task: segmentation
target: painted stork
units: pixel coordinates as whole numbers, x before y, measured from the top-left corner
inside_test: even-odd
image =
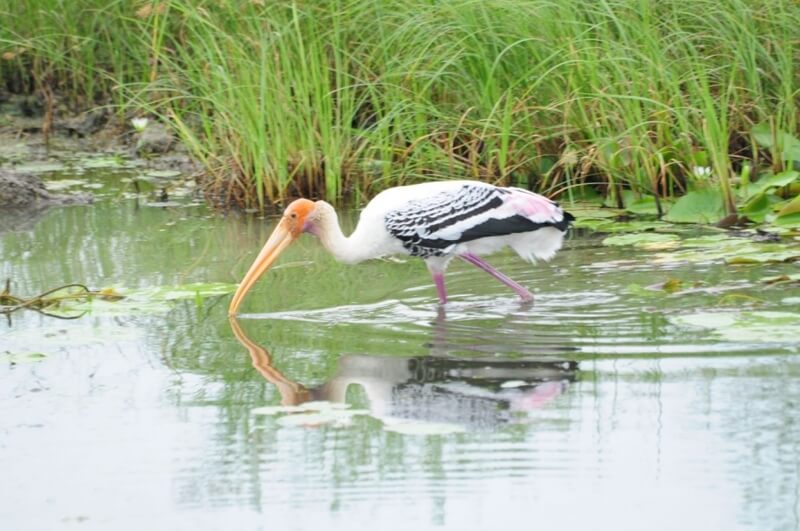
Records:
[[[424,258],[433,279],[441,305],[447,302],[443,273],[451,259],[458,257],[482,269],[517,293],[524,300],[532,300],[532,294],[525,288],[489,265],[478,256],[493,253],[509,245],[521,258],[531,262],[551,259],[562,244],[564,235],[574,217],[560,208],[558,204],[542,196],[519,188],[499,187],[477,181],[441,181],[392,188],[379,193],[362,211],[358,225],[348,238],[342,234],[334,208],[326,202],[297,199],[288,206],[278,224],[238,287],[229,306],[229,315],[235,315],[245,295],[277,258],[282,251],[304,232],[317,237],[325,248],[338,260],[345,263],[355,263],[387,255],[402,254]]]

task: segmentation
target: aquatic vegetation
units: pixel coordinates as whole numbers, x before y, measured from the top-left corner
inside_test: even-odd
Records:
[[[12,90],[49,94],[57,90],[78,106],[110,101],[123,118],[147,116],[170,127],[206,169],[210,194],[218,200],[263,208],[297,194],[358,201],[386,187],[422,179],[475,178],[527,187],[569,201],[593,195],[635,214],[668,215],[671,221],[713,223],[737,213],[754,221],[798,227],[798,213],[783,211],[799,191],[789,184],[754,194],[772,176],[792,170],[800,157],[797,117],[800,5],[790,0],[661,1],[640,3],[618,0],[599,3],[495,0],[446,2],[347,0],[281,2],[107,2],[93,0],[66,11],[57,0],[0,2],[0,74]]]
[[[648,249],[670,247],[681,240],[677,234],[662,233],[644,232],[642,233],[626,234],[606,237],[603,241],[603,244],[609,246],[616,246],[631,245]]]
[[[92,290],[81,284],[72,284],[51,289],[31,298],[23,298],[10,293],[10,281],[7,281],[5,290],[0,293],[0,314],[8,314],[25,309],[35,310],[45,315],[62,318],[76,318],[88,314],[134,315],[139,314],[164,313],[172,309],[169,303],[178,300],[194,300],[199,306],[205,298],[226,295],[235,291],[237,285],[226,283],[193,283],[175,286],[165,286],[135,289],[116,288],[110,287],[97,290]]]
[[[708,329],[712,333],[724,340],[766,343],[770,342],[793,341],[800,337],[800,313],[794,312],[768,311],[700,311],[692,313],[670,316],[670,321],[678,326]]]

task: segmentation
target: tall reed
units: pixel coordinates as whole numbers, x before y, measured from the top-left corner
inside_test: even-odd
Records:
[[[8,88],[35,90],[44,83],[54,84],[76,100],[113,101],[120,109],[154,113],[173,127],[207,168],[216,195],[250,206],[263,206],[300,194],[334,199],[366,197],[385,187],[421,179],[476,178],[577,197],[595,188],[616,204],[625,190],[664,199],[701,186],[716,186],[732,204],[739,168],[748,160],[780,169],[780,153],[760,150],[749,133],[755,124],[768,121],[776,132],[797,133],[800,6],[793,0],[600,0],[596,2],[537,0],[299,0],[275,3],[255,0],[125,2],[88,0],[79,9],[66,9],[60,0],[0,1],[0,56],[0,73]],[[692,169],[696,166],[712,166],[712,182],[702,182]]]

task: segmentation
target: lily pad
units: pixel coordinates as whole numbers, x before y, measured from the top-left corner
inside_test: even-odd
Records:
[[[777,284],[796,283],[800,283],[800,273],[796,274],[788,274],[772,276],[766,277],[761,279],[762,282],[770,285]]]
[[[752,132],[755,139],[758,144],[764,147],[771,148],[776,144],[776,139],[782,150],[782,155],[784,160],[793,161],[800,161],[800,140],[789,133],[780,130],[776,131],[774,135],[769,123],[763,122],[752,128]]]
[[[800,213],[800,195],[797,195],[794,199],[782,207],[778,213],[778,217],[788,216],[794,214]]]
[[[611,236],[604,239],[602,243],[607,246],[621,246],[632,245],[638,247],[649,247],[655,245],[660,245],[671,242],[678,242],[680,239],[678,235],[665,233],[636,233],[634,234],[627,234]]]
[[[748,240],[740,238],[733,238],[726,234],[712,234],[709,235],[702,236],[684,239],[681,243],[681,247],[711,247],[720,246],[721,244],[749,242]]]
[[[575,222],[575,226],[579,228],[586,228],[598,232],[615,233],[636,232],[640,232],[658,230],[670,230],[673,226],[667,223],[659,221],[617,221],[610,219],[590,219],[586,220],[580,218]]]
[[[618,217],[626,213],[622,210],[611,208],[601,208],[593,204],[577,203],[573,205],[561,205],[578,219],[605,219]]]
[[[725,211],[723,197],[720,191],[716,189],[711,188],[705,190],[693,191],[680,198],[670,209],[664,219],[667,221],[678,223],[700,223],[709,224],[714,223],[722,219],[725,215]]]
[[[600,227],[607,225],[609,223],[608,219],[600,219],[582,218],[578,217],[573,223],[573,227],[577,228],[586,229],[593,231],[600,231]]]
[[[715,334],[726,340],[735,341],[762,342],[766,343],[787,341],[796,342],[800,334],[800,313],[793,312],[765,311],[730,312],[716,311],[709,311],[690,314],[671,316],[670,321],[679,326],[685,326],[712,330]]]
[[[759,243],[744,238],[718,237],[719,235],[713,235],[706,237],[694,238],[681,242],[681,249],[675,251],[658,253],[652,260],[657,263],[692,262],[707,262],[723,260],[732,264],[783,262],[800,258],[800,247],[779,243]]]
[[[795,229],[800,228],[800,212],[796,212],[785,215],[780,215],[772,221],[772,224],[779,227],[787,228],[791,228]]]
[[[792,183],[800,179],[800,172],[792,170],[788,170],[777,174],[767,175],[762,177],[748,188],[748,194],[753,195],[761,194],[772,188],[782,187]]]
[[[639,195],[638,197],[631,191],[623,191],[623,199],[625,204],[625,208],[628,212],[636,214],[642,214],[655,215],[659,214],[658,205],[654,196],[650,195]],[[671,202],[661,199],[660,204],[662,212],[669,209]]]
[[[726,262],[732,264],[772,263],[791,261],[800,259],[800,247],[791,248],[787,246],[781,249],[770,251],[762,251],[736,254],[732,256],[726,257]]]

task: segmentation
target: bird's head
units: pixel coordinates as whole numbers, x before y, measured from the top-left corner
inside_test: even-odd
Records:
[[[285,249],[304,232],[316,233],[317,223],[320,214],[318,206],[321,202],[316,203],[307,199],[297,199],[288,206],[278,224],[237,288],[229,307],[229,315],[235,315],[246,294],[263,274],[268,270],[281,253]]]

